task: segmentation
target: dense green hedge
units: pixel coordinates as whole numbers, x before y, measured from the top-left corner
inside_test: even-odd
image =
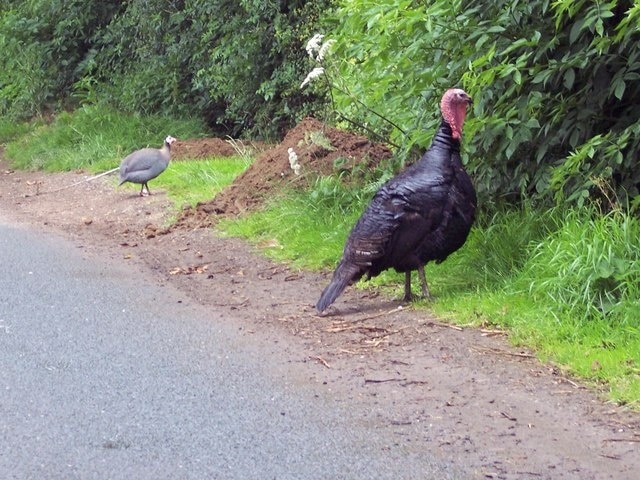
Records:
[[[120,2],[93,0],[52,0],[34,0],[30,1],[4,0],[0,8],[0,101],[0,115],[27,118],[52,108],[64,106],[69,102],[74,84],[84,75],[84,63],[90,52],[97,33],[108,24],[118,10]]]
[[[3,54],[0,58],[0,114],[27,117],[42,112],[99,100],[126,111],[203,117],[216,132],[237,135],[242,134],[255,137],[277,137],[304,115],[314,110],[319,99],[302,93],[297,86],[307,67],[304,45],[322,19],[320,15],[329,5],[331,0],[283,2],[279,1],[241,0],[234,2],[219,0],[132,0],[127,2],[88,0],[10,0],[0,5],[0,44]]]
[[[640,137],[640,3],[628,1],[546,0],[502,0],[490,1],[448,0],[418,1],[342,0],[331,36],[336,40],[335,55],[324,62],[334,88],[334,99],[339,112],[383,134],[407,151],[428,145],[438,119],[437,103],[443,89],[456,85],[464,87],[475,99],[473,112],[468,118],[465,131],[465,150],[470,169],[485,201],[507,199],[518,201],[525,195],[581,205],[589,195],[607,203],[616,195],[622,202],[638,200],[640,171],[637,167]]]

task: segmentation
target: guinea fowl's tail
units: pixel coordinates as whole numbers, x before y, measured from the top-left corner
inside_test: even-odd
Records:
[[[343,292],[347,286],[360,278],[363,273],[357,265],[341,261],[334,273],[330,284],[323,291],[316,305],[316,309],[320,313],[324,312],[338,297]]]

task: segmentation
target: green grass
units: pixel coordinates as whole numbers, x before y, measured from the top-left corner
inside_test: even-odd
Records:
[[[339,181],[331,177],[318,178],[311,192],[291,192],[285,197],[272,198],[267,208],[238,220],[222,220],[218,227],[228,235],[244,237],[256,244],[264,247],[264,253],[271,258],[282,261],[286,261],[300,268],[318,269],[334,263],[342,249],[350,227],[355,221],[359,213],[356,209],[347,207],[356,204],[363,204],[364,199],[359,197],[359,191],[342,187]]]
[[[543,361],[554,363],[570,375],[576,375],[607,391],[612,400],[640,408],[640,222],[636,217],[619,212],[604,216],[589,210],[575,211],[554,210],[542,212],[527,208],[498,213],[491,218],[480,218],[465,246],[440,265],[428,264],[426,271],[435,302],[418,304],[453,322],[474,326],[486,325],[506,329],[513,343],[533,348]],[[309,193],[294,192],[270,202],[264,210],[239,219],[225,221],[220,226],[227,234],[241,236],[263,247],[267,255],[302,268],[333,268],[341,255],[346,237],[371,195],[370,191],[342,187],[336,179],[319,179]],[[399,297],[403,288],[403,275],[388,271],[370,281]]]
[[[14,168],[51,171],[67,171],[77,169],[85,169],[95,172],[106,170],[117,167],[122,159],[133,150],[149,146],[160,147],[168,134],[180,139],[202,136],[205,127],[199,122],[191,120],[180,120],[162,117],[147,117],[125,114],[97,105],[83,107],[71,113],[60,113],[51,124],[33,124],[29,130],[8,142],[5,155],[10,159]]]
[[[17,122],[12,119],[0,117],[0,146],[5,144],[13,139],[24,135],[33,129],[38,121],[36,119],[32,122]]]
[[[219,192],[233,182],[234,178],[245,170],[251,163],[252,159],[245,157],[237,157],[212,158],[203,160],[171,162],[167,170],[153,182],[154,187],[167,189],[167,195],[178,208],[185,206],[194,206],[199,202],[210,200]],[[135,189],[139,189],[139,185],[135,185]]]

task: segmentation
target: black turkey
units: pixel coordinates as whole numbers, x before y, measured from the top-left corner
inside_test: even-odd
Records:
[[[148,194],[151,194],[147,183],[161,174],[167,167],[170,161],[170,150],[171,146],[177,139],[167,135],[163,147],[159,149],[151,148],[144,148],[136,151],[128,155],[122,162],[119,168],[120,181],[120,185],[126,182],[136,183],[141,184],[140,196],[143,196],[144,189],[146,188]]]
[[[440,104],[442,121],[430,147],[419,161],[385,183],[378,191],[352,230],[346,243],[342,258],[335,271],[331,282],[322,293],[316,305],[318,312],[324,312],[348,286],[366,275],[367,280],[392,267],[399,272],[405,272],[405,301],[411,301],[413,297],[411,290],[411,271],[418,270],[423,297],[430,298],[423,266],[430,261],[442,262],[465,243],[475,218],[476,194],[470,178],[464,169],[460,157],[460,141],[467,107],[472,101],[471,97],[461,89],[454,88],[445,91]]]

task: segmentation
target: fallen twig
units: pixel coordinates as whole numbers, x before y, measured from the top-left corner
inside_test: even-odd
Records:
[[[365,378],[364,382],[367,383],[376,383],[397,382],[402,382],[408,380],[405,378],[401,378],[381,379],[367,379]]]
[[[325,332],[330,333],[338,333],[346,331],[352,331],[357,330],[361,331],[378,332],[388,332],[388,330],[382,327],[373,326],[353,325],[342,327],[331,327],[324,330]]]
[[[399,306],[395,308],[395,309],[383,312],[373,315],[364,317],[350,321],[334,322],[334,326],[338,327],[340,324],[345,325],[363,322],[364,321],[377,318],[399,312],[403,310],[403,306]]]
[[[411,425],[412,423],[411,421],[407,420],[401,421],[403,420],[391,420],[390,423],[391,425],[398,426]]]
[[[621,458],[622,457],[618,455],[598,454],[602,457],[616,460],[620,460]]]
[[[36,196],[39,195],[58,192],[90,181],[94,180],[112,173],[120,169],[117,167],[97,175],[63,187],[57,189],[41,192],[37,192]]]
[[[399,333],[406,328],[405,326],[405,328],[397,329],[398,330],[389,331],[385,329],[378,329],[385,332],[378,335],[376,335],[370,338],[374,339],[378,339],[390,336]],[[372,330],[370,331],[374,331],[376,330]]]
[[[407,381],[402,384],[402,386],[415,385],[424,385],[429,383],[428,381],[424,380],[410,380],[412,381]]]
[[[480,332],[485,336],[490,336],[505,335],[508,333],[507,332],[503,330],[493,329],[481,329]]]
[[[310,356],[309,358],[313,360],[315,360],[322,364],[327,368],[331,368],[328,362],[321,357],[317,356]]]
[[[353,350],[339,349],[340,352],[345,353],[351,355],[356,355],[362,352],[355,351]]]
[[[501,415],[509,420],[514,422],[518,419],[510,415],[505,412],[500,412]]]
[[[426,325],[431,326],[435,326],[443,328],[447,328],[452,329],[458,331],[463,331],[464,329],[465,328],[456,325],[438,322],[431,320],[426,323]]]
[[[580,388],[578,389],[584,388],[575,382],[565,377],[559,376],[558,377],[559,379],[570,384],[576,388]]]
[[[470,347],[479,353],[491,353],[499,355],[513,356],[523,358],[535,358],[535,356],[529,353],[513,352],[508,351],[495,348],[486,348]]]
[[[236,303],[212,303],[212,305],[216,306],[225,307],[236,308],[247,305],[249,302],[249,298],[246,298],[246,299],[240,302]]]
[[[640,443],[640,438],[636,439],[637,438],[612,438],[608,439],[604,439],[603,442],[623,442]]]

